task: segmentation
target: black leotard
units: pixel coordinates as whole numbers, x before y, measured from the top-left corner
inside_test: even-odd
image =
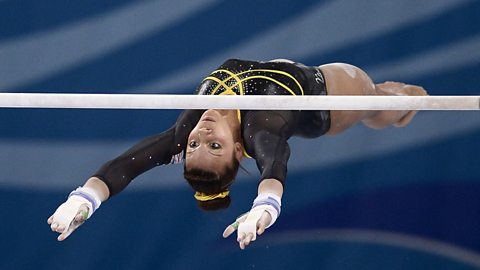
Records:
[[[300,136],[310,138],[318,137],[327,132],[330,126],[330,111],[257,111],[241,110],[241,132],[246,153],[256,160],[257,165],[261,173],[261,180],[269,178],[277,179],[283,183],[285,179],[290,152],[287,140],[292,136]],[[202,81],[196,90],[196,94],[205,95],[215,94],[258,95],[327,95],[324,77],[320,69],[316,67],[308,67],[300,63],[280,62],[261,62],[232,59],[226,62]],[[190,132],[196,125],[205,110],[185,110],[179,116],[174,126],[162,133],[146,138],[118,157],[104,164],[94,175],[106,183],[112,196],[122,190],[137,176],[153,167],[165,164],[174,163],[182,159]]]

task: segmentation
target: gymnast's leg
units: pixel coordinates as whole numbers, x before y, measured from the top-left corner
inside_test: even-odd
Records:
[[[413,118],[417,111],[390,111],[387,110],[383,111],[378,111],[371,117],[363,120],[362,122],[366,125],[372,128],[380,129],[388,126],[391,124],[397,127],[402,127],[407,125]],[[428,94],[422,87],[395,82],[384,82],[386,83],[377,84],[375,85],[376,95],[401,95],[420,96],[424,96]]]
[[[374,84],[368,75],[362,70],[352,65],[340,63],[321,65],[320,68],[325,76],[328,95],[423,95],[428,95],[422,87],[395,82],[387,82],[379,84]],[[417,111],[345,111],[331,110],[331,128],[327,134],[332,135],[337,134],[352,126],[360,121],[370,128],[381,129],[393,125],[398,127],[402,127],[408,124]]]

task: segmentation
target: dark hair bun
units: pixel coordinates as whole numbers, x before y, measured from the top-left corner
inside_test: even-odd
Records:
[[[202,210],[207,211],[213,211],[222,209],[226,208],[230,205],[231,201],[231,200],[229,195],[224,198],[220,198],[207,201],[198,201],[197,199],[198,205]]]

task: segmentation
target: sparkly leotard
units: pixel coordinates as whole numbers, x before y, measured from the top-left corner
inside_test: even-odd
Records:
[[[290,154],[290,150],[287,140],[292,136],[298,136],[312,138],[320,136],[327,132],[330,126],[330,111],[256,111],[242,110],[240,113],[241,131],[246,154],[254,158],[261,173],[261,180],[271,178],[284,182],[287,170],[287,164]],[[196,90],[196,94],[203,95],[220,95],[224,94],[243,95],[327,95],[324,77],[320,69],[316,67],[308,67],[303,64],[283,61],[261,62],[232,59],[227,61],[203,80]],[[121,191],[136,177],[142,173],[156,166],[181,161],[187,145],[188,136],[199,120],[205,110],[185,110],[179,116],[174,126],[162,133],[146,138],[118,157],[104,164],[94,175],[104,181],[113,195]]]

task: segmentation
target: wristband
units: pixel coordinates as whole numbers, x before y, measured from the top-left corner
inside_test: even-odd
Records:
[[[268,228],[274,224],[279,215],[281,211],[281,198],[275,194],[269,193],[263,193],[258,195],[253,204],[252,209],[248,213],[246,218],[244,222],[239,223],[238,230],[238,236],[237,241],[240,241],[241,237],[245,235],[251,234],[252,236],[251,241],[255,241],[257,232],[257,224],[261,217],[266,211],[271,217],[271,221],[266,228]]]
[[[262,193],[257,196],[253,203],[252,210],[256,208],[263,208],[263,210],[268,212],[269,213],[271,217],[271,221],[270,222],[266,228],[268,228],[272,226],[275,222],[281,212],[281,200],[280,196],[277,195],[272,193]]]
[[[94,190],[92,188],[86,187],[79,187],[70,193],[68,198],[76,197],[78,199],[83,198],[84,200],[82,201],[86,202],[90,211],[89,212],[87,218],[90,218],[93,213],[100,207],[101,203],[101,201]]]
[[[55,223],[65,227],[64,231],[67,232],[74,219],[82,205],[86,205],[88,209],[88,213],[82,213],[86,219],[90,218],[94,211],[100,207],[101,201],[98,197],[93,189],[86,187],[79,187],[70,193],[66,202],[65,202],[59,206],[53,215]]]

